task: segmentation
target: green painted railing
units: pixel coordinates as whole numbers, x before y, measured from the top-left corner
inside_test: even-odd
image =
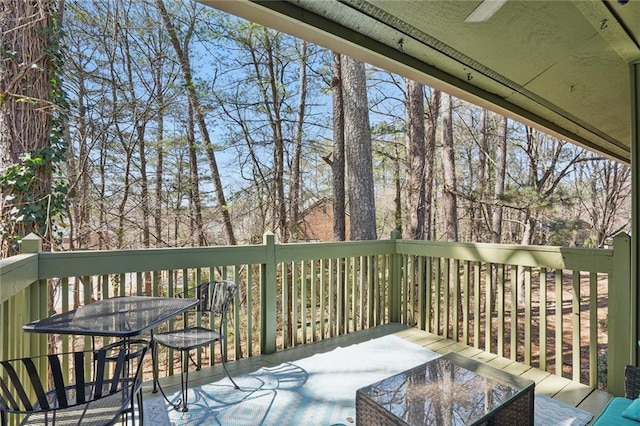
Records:
[[[0,261],[0,359],[43,353],[50,346],[63,351],[82,347],[88,342],[82,337],[62,337],[47,343],[45,337],[21,332],[22,324],[47,315],[47,288],[52,290],[54,311],[62,311],[106,297],[125,294],[172,295],[184,288],[212,278],[234,279],[241,287],[228,327],[227,359],[238,359],[300,345],[390,322],[401,322],[597,387],[599,374],[608,366],[608,388],[611,393],[621,394],[624,365],[634,358],[629,324],[636,308],[631,298],[629,239],[625,234],[616,238],[613,249],[597,250],[548,247],[414,241],[393,238],[389,240],[329,243],[276,244],[272,234],[266,234],[262,245],[194,248],[63,252],[56,253],[40,252],[38,239],[25,238],[23,254]],[[164,374],[173,374],[173,362],[165,362]],[[211,365],[218,360],[203,357],[202,361]],[[598,331],[605,327],[608,332],[603,339]]]
[[[571,379],[595,387],[606,385],[610,393],[623,394],[623,366],[633,361],[635,348],[630,330],[635,309],[630,274],[630,243],[628,235],[619,235],[614,240],[614,250],[603,250],[551,247],[407,241],[397,240],[396,251],[402,271],[400,294],[400,320],[425,330]]]

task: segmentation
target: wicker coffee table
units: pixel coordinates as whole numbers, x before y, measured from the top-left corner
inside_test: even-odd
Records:
[[[438,358],[360,389],[356,393],[356,424],[364,426],[381,425],[435,425],[439,426],[458,425],[534,425],[534,382],[505,372],[451,352]]]

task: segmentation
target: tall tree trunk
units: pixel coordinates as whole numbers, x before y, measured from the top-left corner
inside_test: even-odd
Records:
[[[111,247],[109,228],[107,223],[106,194],[107,177],[106,176],[106,166],[108,154],[108,150],[104,139],[101,139],[100,144],[99,167],[98,203],[99,217],[99,226],[100,230],[99,239],[99,244],[98,249],[103,250]]]
[[[87,126],[87,109],[85,104],[86,90],[86,83],[82,71],[78,70],[77,105],[78,123],[77,127],[78,141],[77,154],[72,143],[69,143],[67,162],[68,177],[70,184],[70,192],[75,192],[76,196],[71,201],[72,211],[69,216],[71,223],[69,227],[69,250],[79,249],[90,249],[89,245],[91,229],[90,224],[90,203],[91,195],[89,189],[90,177],[88,167],[89,157]]]
[[[117,208],[118,222],[116,233],[117,239],[117,248],[121,249],[125,247],[125,224],[126,208],[131,190],[131,168],[132,150],[122,140],[122,146],[126,156],[123,175],[123,188],[120,201]]]
[[[395,195],[394,199],[395,209],[395,229],[402,231],[402,217],[403,209],[402,192],[401,165],[400,144],[394,142],[393,147],[395,153],[391,159],[393,166],[393,176],[395,188]],[[404,148],[406,152],[406,147],[404,147]]]
[[[425,218],[426,204],[425,181],[426,147],[424,94],[422,85],[414,81],[406,79],[407,91],[407,157],[406,161],[407,189],[407,238],[421,240],[425,239]]]
[[[294,152],[292,165],[291,188],[291,230],[290,235],[293,241],[298,241],[298,230],[300,218],[301,200],[301,171],[302,149],[302,142],[304,127],[307,90],[307,60],[308,42],[302,39],[301,44],[301,59],[299,79],[299,83],[300,87],[299,91],[298,112],[296,126]]]
[[[449,94],[444,94],[442,98],[443,109],[442,128],[442,142],[443,146],[442,159],[443,181],[444,186],[443,190],[443,194],[445,221],[445,229],[444,238],[448,241],[458,241],[458,223],[457,206],[455,161],[454,150],[452,112],[453,111],[452,98]]]
[[[199,98],[196,92],[191,70],[190,59],[187,50],[191,35],[194,29],[192,21],[185,39],[185,49],[181,46],[177,36],[176,30],[171,20],[162,0],[156,0],[157,6],[173,47],[178,58],[184,79],[189,101],[193,106],[196,121],[203,139],[205,148],[211,171],[211,175],[219,207],[223,220],[223,224],[228,245],[236,245],[236,241],[230,216],[214,151],[204,116],[204,111],[200,104]]]
[[[331,84],[333,105],[333,159],[331,163],[332,170],[333,204],[333,232],[335,241],[344,241],[346,238],[346,225],[345,221],[346,209],[345,178],[345,163],[344,106],[342,68],[342,55],[338,53],[334,52],[334,76]]]
[[[375,195],[373,181],[371,134],[369,119],[369,112],[366,88],[366,76],[364,63],[343,55],[342,60],[342,71],[345,123],[345,139],[349,142],[346,146],[346,158],[350,217],[355,219],[350,222],[350,240],[377,240],[376,226]]]
[[[204,233],[204,226],[202,216],[202,205],[200,191],[200,181],[198,169],[198,161],[197,146],[195,141],[194,122],[193,116],[194,114],[192,103],[187,104],[188,114],[188,124],[187,128],[189,151],[190,189],[190,204],[191,212],[190,216],[192,225],[191,230],[191,234],[195,245],[200,246],[206,245],[206,239]]]
[[[495,153],[495,161],[494,200],[494,205],[492,208],[492,237],[491,241],[494,243],[501,243],[502,235],[503,210],[502,199],[504,194],[506,170],[507,135],[508,123],[507,117],[502,117],[499,124],[498,135]]]
[[[431,240],[435,238],[434,220],[435,212],[433,196],[434,180],[435,149],[436,143],[437,128],[439,117],[441,92],[436,90],[432,89],[429,99],[428,105],[425,111],[425,171],[424,175],[425,189],[425,220],[424,239]]]
[[[445,224],[444,238],[448,241],[458,241],[458,227],[457,198],[456,189],[457,191],[453,134],[453,101],[450,95],[444,94],[442,98],[443,104],[442,133],[442,146],[443,193]],[[449,292],[450,298],[457,293],[455,288],[458,284],[458,271],[454,270],[452,260],[446,262],[445,267],[449,269]],[[447,336],[449,332],[449,324],[443,324],[443,330]],[[460,300],[457,307],[460,314],[463,312],[462,300]],[[457,317],[462,318],[462,314]]]
[[[284,190],[284,138],[280,110],[282,103],[277,75],[274,52],[274,47],[267,28],[263,28],[264,40],[264,47],[267,58],[267,62],[266,66],[269,73],[268,77],[270,97],[268,97],[265,89],[265,107],[269,113],[269,118],[273,133],[274,143],[274,181],[273,179],[275,199],[274,213],[277,230],[280,235],[280,241],[284,242],[288,240],[288,232],[286,212],[286,204]],[[257,61],[253,63],[258,67]]]
[[[343,88],[342,65],[343,56],[339,53],[333,52],[333,78],[331,83],[333,110],[333,160],[329,161],[332,171],[333,205],[333,235],[335,241],[346,241],[346,208],[345,173],[345,121]],[[340,306],[341,318],[334,320],[335,324],[342,324],[342,328],[334,330],[337,334],[341,334],[345,327],[346,319],[346,298],[342,299],[337,298],[339,294],[344,295],[346,288],[345,259],[340,259],[341,265],[334,265],[337,283],[333,295],[335,307]]]
[[[485,236],[483,232],[485,220],[488,216],[484,213],[486,210],[485,195],[487,192],[487,157],[489,144],[488,113],[487,108],[482,108],[481,111],[479,135],[479,149],[478,158],[477,179],[476,201],[472,205],[473,224],[472,233],[472,241],[485,241]]]
[[[154,221],[155,243],[156,247],[161,246],[163,239],[162,235],[163,231],[163,216],[162,207],[164,198],[163,185],[164,174],[163,170],[164,164],[164,118],[165,114],[164,87],[162,79],[163,58],[158,56],[153,64],[153,78],[156,90],[157,114],[156,122],[157,126],[156,159],[155,188]]]
[[[126,70],[129,94],[128,98],[132,103],[131,107],[133,110],[133,122],[136,134],[136,145],[138,149],[139,161],[140,202],[142,227],[142,245],[146,248],[150,247],[149,207],[147,166],[146,151],[146,136],[147,116],[149,116],[146,104],[142,104],[138,100],[133,73],[133,59],[130,44],[130,35],[127,30],[123,35],[122,39],[124,58],[124,64]],[[150,295],[151,285],[150,275],[147,271],[145,274],[145,290],[147,295]],[[131,28],[128,15],[125,20],[127,28]]]
[[[54,113],[52,78],[51,72],[54,61],[53,46],[58,35],[54,30],[55,1],[4,1],[1,6],[0,27],[2,34],[0,52],[0,171],[5,172],[8,167],[20,163],[22,155],[27,153],[42,156],[43,150],[51,146],[51,133]],[[3,232],[0,238],[0,258],[18,253],[17,241],[30,232],[36,232],[42,237],[45,249],[50,247],[51,239],[45,223],[33,223],[29,220],[16,220],[11,209],[21,209],[36,203],[46,211],[52,180],[52,160],[43,157],[44,163],[33,167],[33,178],[27,183],[29,188],[25,194],[20,187],[14,187],[9,184],[0,187],[0,209]]]

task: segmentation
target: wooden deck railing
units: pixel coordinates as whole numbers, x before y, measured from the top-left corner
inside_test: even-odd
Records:
[[[630,267],[629,236],[621,235],[615,238],[613,250],[602,250],[550,247],[432,242],[427,243],[404,240],[397,241],[396,250],[402,269],[400,294],[402,307],[401,320],[422,329],[592,386],[608,385],[609,392],[619,394],[623,390],[622,373],[625,364],[633,359],[633,340],[630,333],[633,305]],[[600,383],[605,373],[609,383]]]
[[[222,247],[65,252],[53,253],[40,252],[38,239],[26,238],[23,248],[24,254],[0,261],[0,359],[45,352],[50,344],[63,351],[85,344],[85,339],[64,337],[49,343],[44,337],[21,332],[22,324],[47,315],[47,287],[55,289],[54,310],[63,311],[102,298],[123,294],[172,295],[184,288],[205,280],[219,278],[235,280],[241,287],[228,329],[227,358],[236,359],[271,352],[391,322],[402,322],[597,387],[604,368],[608,368],[608,391],[621,394],[623,367],[635,356],[630,324],[635,308],[630,277],[629,238],[625,234],[616,238],[613,249],[597,250],[550,247],[412,241],[393,238],[389,240],[331,243],[276,244],[272,234],[266,234],[262,245]],[[173,374],[173,363],[168,362],[167,374]]]

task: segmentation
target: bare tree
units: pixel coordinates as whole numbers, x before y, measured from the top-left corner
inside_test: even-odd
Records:
[[[204,229],[202,215],[202,202],[200,192],[200,183],[198,161],[198,149],[195,138],[194,125],[194,112],[192,103],[188,103],[187,108],[187,127],[186,125],[189,156],[190,183],[189,188],[190,227],[192,239],[197,245],[202,246],[206,244],[206,238],[204,234]]]
[[[425,212],[426,208],[425,179],[426,149],[424,109],[424,92],[422,84],[407,79],[407,155],[406,163],[407,187],[407,230],[408,238],[422,240],[425,236]]]
[[[625,215],[626,219],[620,220],[620,213],[625,210],[625,206],[629,206],[629,201],[631,194],[630,168],[611,160],[596,158],[591,161],[583,163],[579,169],[579,178],[576,182],[581,184],[578,189],[587,195],[579,198],[581,210],[588,216],[593,238],[593,246],[603,249],[608,239],[629,227],[629,212]],[[583,188],[588,188],[585,192]]]
[[[477,174],[477,182],[475,199],[480,201],[472,203],[472,239],[475,241],[483,241],[483,225],[485,222],[484,218],[488,216],[484,214],[487,209],[487,205],[484,201],[488,191],[487,186],[487,170],[488,172],[487,162],[489,146],[489,127],[488,112],[486,108],[481,108],[480,113],[478,149]]]
[[[453,107],[452,96],[443,93],[442,100],[443,115],[442,120],[442,142],[443,146],[442,153],[442,162],[443,180],[444,184],[443,193],[445,221],[445,227],[444,238],[448,241],[458,241],[458,222],[457,205],[455,159],[453,135]]]
[[[299,90],[298,113],[296,123],[294,146],[291,177],[291,228],[290,235],[295,242],[298,238],[298,228],[300,220],[301,188],[301,173],[302,149],[307,93],[307,60],[308,42],[304,40],[300,42],[301,54],[299,81],[300,88]]]
[[[427,107],[425,111],[425,196],[426,203],[425,214],[425,224],[424,239],[430,240],[434,238],[435,234],[435,226],[433,225],[435,213],[435,201],[433,196],[434,178],[435,148],[436,144],[437,126],[439,119],[440,104],[441,92],[432,89],[429,98]]]
[[[332,169],[333,205],[333,232],[335,241],[344,241],[346,238],[346,232],[345,215],[346,211],[345,192],[345,131],[344,100],[342,87],[343,83],[341,64],[342,60],[341,54],[333,52],[334,60],[334,76],[331,84],[333,105],[333,159],[330,164]]]
[[[500,120],[499,125],[495,151],[495,172],[493,198],[494,198],[494,206],[492,206],[492,214],[491,241],[494,243],[501,243],[502,233],[503,206],[502,200],[504,193],[505,186],[507,142],[508,122],[508,118],[503,116]]]
[[[347,56],[343,56],[341,64],[343,86],[345,125],[346,155],[350,216],[359,220],[352,220],[350,224],[350,234],[351,240],[370,240],[377,239],[376,224],[375,195],[373,181],[371,134],[368,111],[365,64]]]
[[[550,207],[570,201],[561,191],[563,179],[575,170],[576,164],[589,160],[585,155],[585,151],[565,141],[558,140],[526,125],[524,142],[517,145],[525,154],[525,167],[521,168],[525,171],[519,186],[523,228],[520,244],[526,245],[533,244],[536,233],[536,228],[542,215],[548,212]]]
[[[196,12],[192,13],[182,45],[180,43],[176,29],[168,13],[162,0],[156,0],[156,6],[157,6],[182,70],[189,101],[192,105],[200,134],[203,139],[205,149],[211,172],[214,188],[223,222],[227,243],[234,246],[236,242],[230,215],[213,147],[204,114],[204,110],[201,106],[192,75],[190,59],[188,52],[188,48],[191,36],[194,30]]]

